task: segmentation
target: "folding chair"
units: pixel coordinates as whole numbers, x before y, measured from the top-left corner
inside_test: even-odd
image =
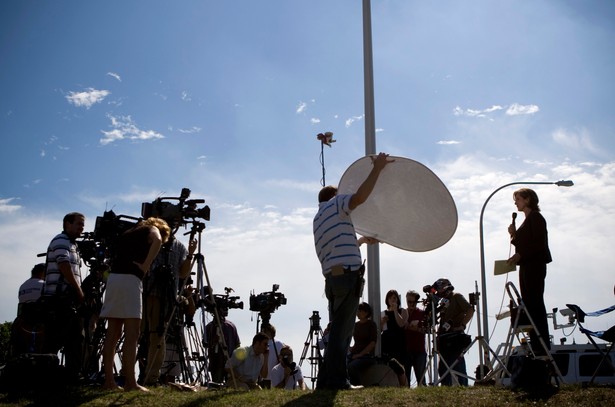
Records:
[[[586,335],[589,340],[598,351],[602,357],[593,374],[589,384],[593,384],[594,381],[604,363],[607,362],[611,372],[615,372],[615,368],[611,362],[609,355],[615,343],[615,325],[604,331],[592,331],[587,329],[582,325],[585,321],[585,317],[587,316],[591,317],[600,316],[615,310],[615,305],[598,311],[586,313],[579,306],[572,304],[566,304],[575,314],[579,325],[580,331]],[[595,341],[594,337],[610,343],[605,353]]]

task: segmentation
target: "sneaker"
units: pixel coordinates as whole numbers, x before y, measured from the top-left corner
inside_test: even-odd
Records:
[[[353,385],[349,383],[340,388],[340,390],[357,390],[365,388],[363,387],[365,386],[359,385]]]

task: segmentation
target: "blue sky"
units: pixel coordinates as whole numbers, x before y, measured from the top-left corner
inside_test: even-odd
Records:
[[[118,214],[139,216],[141,204],[162,196],[177,196],[183,186],[192,189],[192,198],[205,198],[212,211],[202,244],[213,288],[233,287],[247,304],[250,291],[265,292],[276,282],[289,301],[271,317],[281,339],[301,353],[312,309],[327,315],[322,280],[312,242],[311,225],[321,178],[319,132],[332,131],[337,142],[325,150],[327,183],[336,183],[349,165],[364,154],[362,22],[360,1],[178,1],[37,2],[8,0],[0,3],[0,169],[4,174],[0,190],[0,255],[5,283],[0,288],[0,321],[13,320],[18,288],[60,227],[63,214],[76,210],[87,214],[86,230],[93,231],[96,217],[111,208]],[[419,161],[436,173],[451,191],[460,219],[456,234],[446,245],[429,253],[413,253],[381,246],[381,288],[406,292],[447,276],[462,294],[472,292],[480,274],[478,222],[483,201],[498,187],[509,182],[573,179],[575,187],[536,186],[549,229],[554,262],[549,266],[546,299],[548,309],[573,302],[590,311],[613,304],[612,242],[615,225],[615,123],[613,119],[615,54],[615,7],[608,1],[430,2],[426,1],[372,1],[377,150]],[[486,269],[497,259],[508,257],[507,227],[513,207],[511,187],[495,194],[485,211]],[[489,324],[493,327],[504,293],[505,277],[488,276]],[[256,318],[247,310],[230,312],[244,343],[251,342]],[[499,324],[492,341],[504,340],[506,328]],[[593,328],[612,325],[614,317],[604,317]],[[578,332],[565,332],[582,341]]]

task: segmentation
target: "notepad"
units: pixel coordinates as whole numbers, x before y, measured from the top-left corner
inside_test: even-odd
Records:
[[[496,260],[494,263],[494,275],[498,275],[505,274],[512,271],[516,271],[516,265],[507,263],[507,260]]]

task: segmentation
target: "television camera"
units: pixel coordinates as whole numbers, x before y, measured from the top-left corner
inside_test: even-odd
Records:
[[[226,316],[229,309],[243,309],[244,305],[239,296],[232,296],[229,294],[235,290],[229,287],[224,288],[226,294],[208,294],[210,291],[209,287],[203,287],[201,294],[201,298],[196,305],[205,307],[205,310],[213,314],[216,309],[222,314]]]
[[[210,221],[210,208],[206,205],[200,208],[197,205],[204,203],[205,199],[189,199],[191,192],[189,188],[182,188],[181,192],[179,197],[160,197],[150,203],[146,202],[142,203],[141,214],[143,218],[156,217],[162,218],[168,223],[172,230],[176,230],[180,226],[187,224],[190,220],[195,223],[197,218],[199,218]],[[170,201],[178,201],[177,205],[170,202]]]
[[[279,284],[274,284],[271,291],[258,294],[250,294],[250,311],[258,312],[263,322],[263,327],[269,325],[269,321],[272,313],[282,305],[286,305],[287,300],[283,293],[279,292]]]
[[[254,312],[265,313],[271,314],[278,308],[282,305],[284,305],[288,302],[283,293],[278,292],[279,286],[278,284],[274,284],[271,292],[264,292],[256,295],[251,293],[250,298],[250,310]]]

